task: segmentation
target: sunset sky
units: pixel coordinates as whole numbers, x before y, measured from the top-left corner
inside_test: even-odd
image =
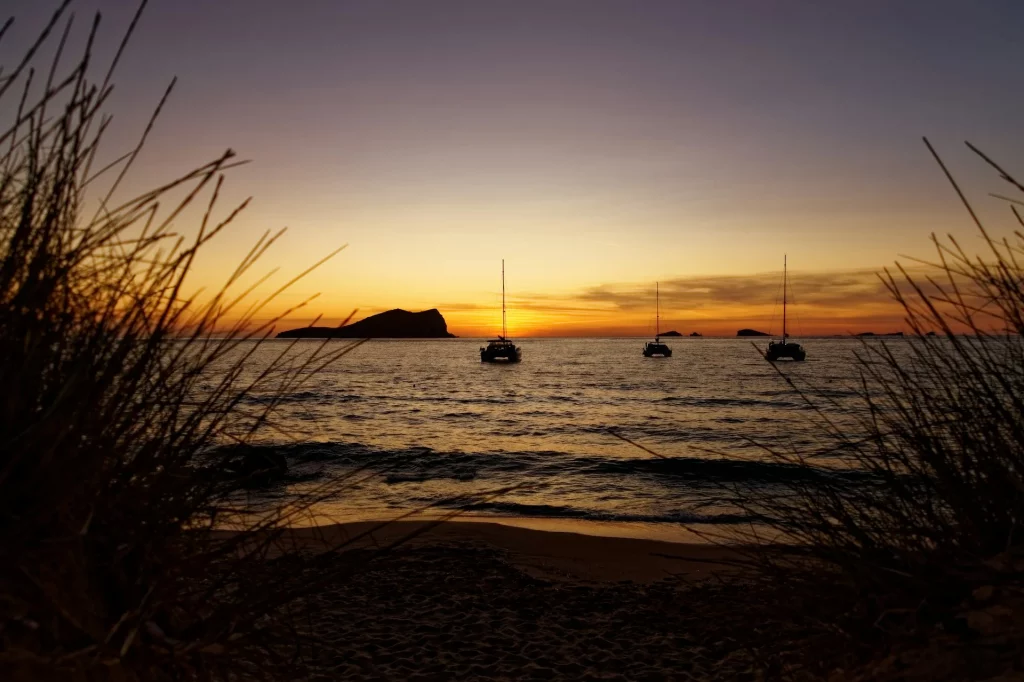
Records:
[[[644,335],[654,332],[654,282],[661,281],[662,329],[732,335],[739,327],[772,327],[784,252],[789,258],[798,334],[899,330],[901,322],[874,273],[902,254],[928,256],[930,232],[955,232],[970,249],[980,246],[965,213],[920,140],[929,136],[999,233],[1012,227],[1005,203],[985,196],[1009,188],[962,146],[967,139],[1024,175],[1024,90],[1019,85],[1024,56],[1024,4],[1018,0],[839,1],[371,0],[152,0],[116,79],[109,157],[130,149],[172,76],[180,81],[127,188],[142,191],[232,147],[253,163],[230,172],[223,210],[252,194],[254,203],[198,264],[193,285],[213,288],[265,229],[290,228],[264,267],[281,266],[280,282],[344,243],[349,248],[279,299],[278,310],[319,291],[315,302],[284,327],[298,325],[321,313],[333,325],[357,308],[360,316],[392,308],[439,309],[458,336],[489,335],[500,329],[500,262],[506,260],[511,335]],[[18,19],[0,54],[9,65],[58,3],[44,0],[8,0],[0,10]],[[123,0],[82,0],[74,4],[83,34],[94,10],[103,10],[106,55],[132,16],[134,3]]]

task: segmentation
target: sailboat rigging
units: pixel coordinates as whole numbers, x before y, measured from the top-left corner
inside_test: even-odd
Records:
[[[489,341],[487,346],[480,348],[481,362],[520,362],[522,358],[522,350],[507,338],[507,323],[505,299],[505,275],[504,262],[502,258],[502,334],[496,339]]]
[[[787,300],[787,256],[784,256],[783,301],[783,320],[782,337],[781,341],[777,341],[773,340],[769,342],[765,356],[767,360],[773,362],[780,359],[787,358],[797,361],[803,361],[806,357],[806,352],[799,344],[787,342],[788,337],[786,324]]]
[[[644,357],[671,357],[672,353],[671,349],[665,344],[660,341],[660,285],[656,282],[656,336],[654,341],[646,343],[643,350]]]

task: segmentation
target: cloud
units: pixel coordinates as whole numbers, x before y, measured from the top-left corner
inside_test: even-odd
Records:
[[[461,312],[487,310],[494,310],[494,305],[488,306],[480,304],[470,303],[444,303],[434,306],[440,311]]]
[[[654,283],[601,283],[567,293],[522,293],[509,297],[510,318],[515,318],[517,328],[534,335],[644,335],[653,332],[654,314]],[[660,282],[662,329],[699,330],[705,333],[730,335],[743,326],[772,329],[781,321],[782,272],[770,272],[747,275],[696,276],[674,278]],[[903,329],[905,313],[874,269],[853,269],[833,272],[790,272],[790,322],[801,334],[839,334],[868,330],[883,332]],[[442,312],[451,311],[450,325],[470,331],[487,328],[491,306],[473,305],[439,306]],[[911,274],[920,280],[925,273],[924,269],[913,269]],[[479,311],[485,316],[472,316]]]
[[[688,312],[705,313],[733,308],[753,309],[782,303],[782,278],[779,272],[749,275],[703,276],[676,278],[660,282],[661,305],[664,311],[678,314]],[[891,302],[888,291],[875,270],[862,269],[838,272],[816,273],[791,273],[789,295],[791,302],[811,308],[842,309],[861,308],[868,304],[886,304]],[[539,310],[560,310],[638,312],[650,310],[654,303],[654,287],[649,283],[607,283],[586,288],[578,293],[565,296],[554,296],[543,294],[527,294],[515,298],[520,305]]]

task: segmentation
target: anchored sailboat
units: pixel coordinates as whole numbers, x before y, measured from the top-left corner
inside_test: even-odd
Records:
[[[787,258],[784,254],[783,309],[783,322],[782,337],[781,341],[777,341],[773,340],[769,342],[766,353],[766,360],[773,362],[780,359],[787,358],[797,361],[801,361],[805,360],[806,354],[805,350],[797,343],[791,343],[787,341],[788,336],[786,326],[787,290]]]
[[[502,260],[502,333],[497,339],[489,341],[487,346],[480,348],[481,362],[520,362],[522,358],[522,353],[520,348],[507,338],[507,332],[505,298],[505,285],[504,260]]]
[[[643,350],[644,357],[671,357],[672,353],[671,349],[665,344],[660,341],[660,288],[658,283],[656,283],[656,337],[654,341],[646,343]]]

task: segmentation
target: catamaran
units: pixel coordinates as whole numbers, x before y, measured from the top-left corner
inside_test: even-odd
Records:
[[[504,261],[502,259],[502,334],[496,339],[488,341],[487,347],[480,347],[480,354],[481,362],[520,362],[522,358],[522,352],[507,336],[506,310],[505,303],[505,284]]]
[[[806,353],[802,346],[796,343],[792,343],[787,341],[788,336],[786,326],[787,288],[787,259],[784,254],[783,304],[783,316],[782,337],[781,341],[771,340],[768,345],[765,356],[768,361],[773,362],[780,359],[787,358],[797,361],[805,361]]]
[[[665,344],[660,341],[660,297],[659,284],[656,282],[656,337],[654,341],[646,343],[643,350],[644,357],[671,357],[672,353],[671,349]]]

